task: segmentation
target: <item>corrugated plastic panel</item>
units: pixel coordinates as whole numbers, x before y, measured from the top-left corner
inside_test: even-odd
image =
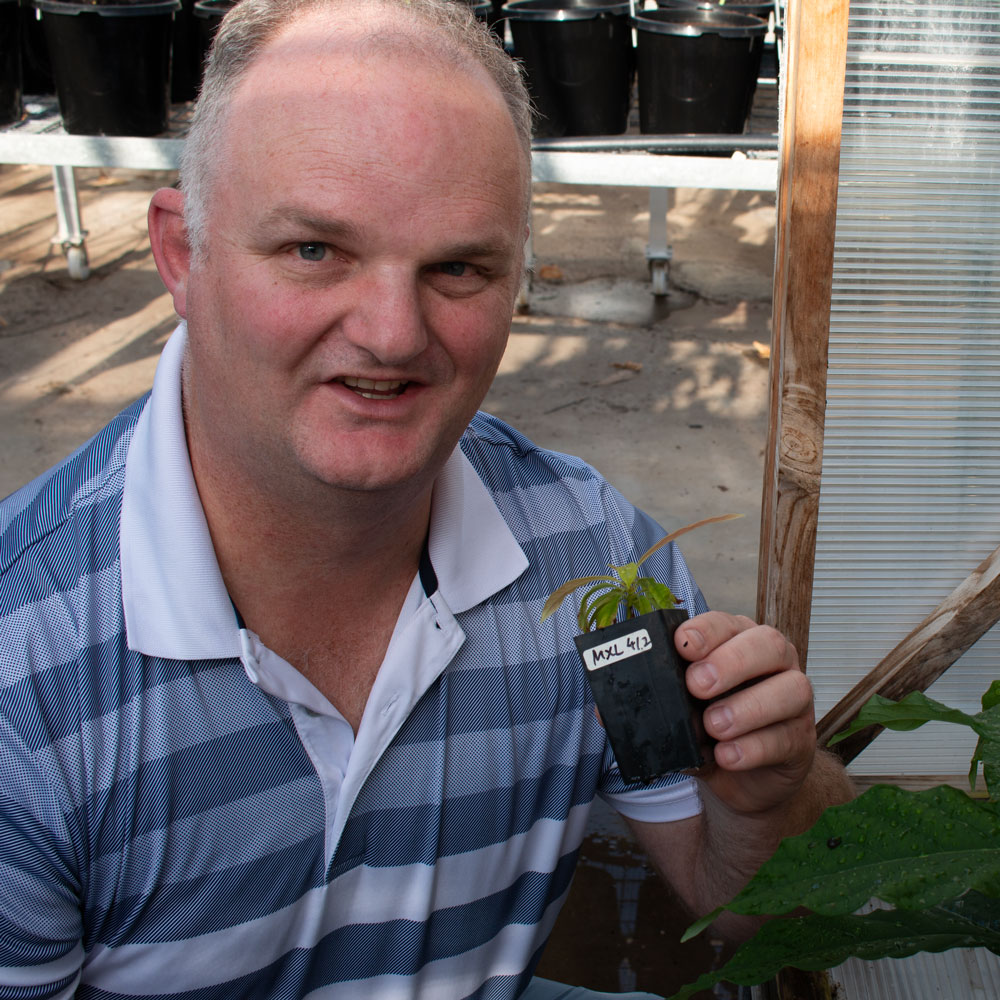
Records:
[[[1000,47],[1000,2],[975,0],[852,0],[850,17],[835,251],[825,442],[808,665],[820,715],[830,708],[1000,544]],[[962,729],[940,725],[912,734],[885,734],[853,763],[856,773],[891,775],[966,774],[974,742]],[[1000,676],[1000,630],[995,629],[974,646],[930,691],[934,697],[974,712],[989,681]]]

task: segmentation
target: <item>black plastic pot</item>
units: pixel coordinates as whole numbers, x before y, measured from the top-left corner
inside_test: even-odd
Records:
[[[0,0],[0,125],[6,125],[18,121],[23,115],[20,31],[21,12],[18,0]]]
[[[196,98],[201,78],[201,44],[199,34],[199,26],[195,19],[194,12],[195,0],[181,0],[181,7],[175,14],[172,32],[171,79],[170,99],[174,102],[187,102]]]
[[[774,3],[770,0],[725,0],[721,4],[712,0],[655,0],[657,7],[665,9],[690,8],[697,8],[746,14],[758,17],[766,21],[774,10]]]
[[[538,112],[535,134],[540,137],[620,134],[626,130],[634,71],[634,56],[629,19],[629,3],[612,0],[515,0],[504,5],[502,12],[509,21],[515,56],[523,62],[530,91]]]
[[[63,126],[69,134],[153,136],[165,131],[169,106],[171,38],[174,13],[181,7],[180,0],[145,0],[141,2],[92,5],[61,0],[33,0],[41,13]]]
[[[700,766],[704,762],[703,747],[706,741],[700,717],[704,706],[689,694],[684,679],[687,664],[678,654],[672,641],[675,630],[688,616],[685,610],[678,610],[656,611],[577,636],[575,641],[622,776],[626,782],[647,782],[673,771]]]
[[[499,35],[502,35],[502,23],[500,17],[500,11],[503,3],[498,0],[459,0],[459,2],[466,2],[473,10],[476,16],[485,23]]]
[[[31,4],[30,0],[20,0],[21,10],[21,52],[23,92],[29,95],[53,95],[55,91],[46,42],[42,25],[40,12]]]
[[[199,87],[209,49],[223,17],[234,5],[237,0],[198,0],[194,6],[193,11],[197,26],[198,52],[198,83]]]
[[[689,9],[660,9],[638,12],[633,22],[637,30],[638,92],[640,131],[645,134],[680,133],[742,133],[753,101],[767,26],[760,18],[726,11],[722,6],[714,10],[693,7]]]

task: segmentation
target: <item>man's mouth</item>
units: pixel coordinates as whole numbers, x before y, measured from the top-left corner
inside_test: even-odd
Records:
[[[352,377],[342,377],[341,382],[366,399],[390,399],[398,397],[406,388],[409,382],[401,380],[374,380]]]

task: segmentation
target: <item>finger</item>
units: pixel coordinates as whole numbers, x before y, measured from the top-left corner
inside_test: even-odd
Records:
[[[717,647],[747,629],[756,627],[756,622],[745,616],[733,615],[716,611],[711,611],[696,616],[684,622],[677,627],[675,634],[675,644],[678,650],[685,659],[696,660],[704,657]]]
[[[687,671],[686,682],[691,695],[703,700],[714,699],[736,688],[767,676],[799,668],[797,651],[780,632],[768,626],[752,625],[709,651],[704,658],[694,661]]]
[[[779,723],[813,713],[813,694],[811,684],[800,670],[787,670],[759,681],[711,704],[704,713],[704,723],[707,734],[718,740],[732,740]]]
[[[792,772],[809,761],[815,750],[815,729],[811,711],[797,717],[744,735],[735,740],[719,742],[714,749],[715,762],[721,768],[731,771],[748,771],[763,768],[782,768]]]

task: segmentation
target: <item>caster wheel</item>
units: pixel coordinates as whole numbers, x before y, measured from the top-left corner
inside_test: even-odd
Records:
[[[89,263],[85,247],[79,246],[71,246],[66,249],[66,261],[69,274],[72,279],[77,280],[84,280],[88,278],[90,273]]]
[[[663,261],[650,261],[650,274],[652,286],[652,291],[655,296],[665,296],[669,294],[669,266],[667,262]]]

